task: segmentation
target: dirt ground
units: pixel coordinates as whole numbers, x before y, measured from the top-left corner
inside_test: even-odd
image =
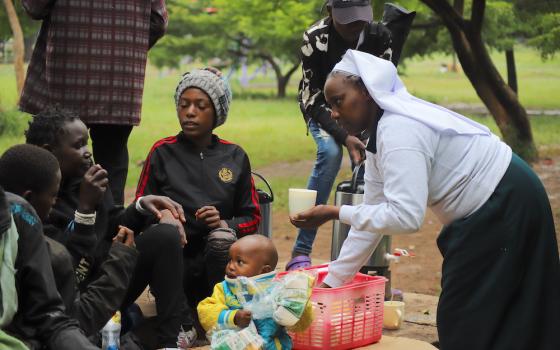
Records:
[[[412,250],[416,256],[401,259],[398,263],[392,265],[392,287],[400,289],[407,292],[434,295],[438,295],[440,291],[440,283],[442,258],[436,245],[436,239],[442,226],[432,212],[428,210],[423,226],[418,233],[393,237],[393,248],[402,248]],[[560,156],[553,158],[545,158],[535,164],[534,168],[546,187],[550,200],[555,220],[557,239],[560,239]],[[280,254],[280,261],[284,263],[289,260],[289,256],[296,236],[296,231],[289,222],[287,212],[278,212],[273,210],[273,239]],[[319,229],[313,250],[313,263],[320,263],[330,260],[332,224],[327,224]],[[261,170],[265,173],[269,173],[281,174],[283,169],[306,169],[307,164],[300,163],[297,167],[281,165]]]

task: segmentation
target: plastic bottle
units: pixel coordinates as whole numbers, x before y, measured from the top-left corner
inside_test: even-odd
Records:
[[[120,347],[120,342],[121,320],[121,315],[118,310],[106,324],[101,331],[102,339],[102,350],[118,350]]]

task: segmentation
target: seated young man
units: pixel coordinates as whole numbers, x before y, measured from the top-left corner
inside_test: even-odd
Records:
[[[119,225],[130,227],[137,235],[135,241],[139,256],[121,308],[124,309],[133,303],[149,284],[156,299],[157,314],[157,347],[175,347],[181,332],[182,311],[185,304],[182,289],[182,246],[184,239],[180,233],[183,229],[182,225],[176,225],[177,218],[183,217],[181,206],[166,197],[158,196],[147,196],[124,209],[120,206],[115,206],[109,189],[106,171],[92,161],[92,155],[88,148],[88,132],[86,126],[77,116],[58,108],[51,108],[34,116],[26,133],[27,143],[43,147],[51,152],[59,161],[61,173],[61,183],[57,198],[52,210],[45,222],[45,234],[65,245],[72,254],[76,269],[76,277],[82,290],[98,275],[100,266],[106,259],[113,238],[119,229]],[[74,235],[94,237],[98,244],[91,246],[70,247],[70,240]],[[146,220],[168,224],[155,224],[145,229]]]
[[[185,212],[186,222],[184,226],[188,243],[184,249],[184,288],[190,305],[194,308],[199,301],[211,294],[213,285],[222,280],[228,259],[228,248],[239,237],[257,232],[260,219],[260,211],[251,173],[249,158],[241,147],[221,139],[213,133],[214,129],[225,123],[231,102],[231,94],[227,82],[215,73],[208,70],[194,70],[183,75],[175,91],[176,110],[181,131],[177,135],[162,139],[154,144],[146,159],[136,192],[136,198],[140,199],[149,194],[155,194],[167,196],[181,204]]]
[[[99,349],[92,345],[78,327],[77,321],[69,317],[65,312],[64,306],[56,287],[49,256],[42,231],[42,225],[33,208],[21,197],[6,192],[0,186],[0,231],[3,243],[11,246],[3,250],[2,266],[13,263],[10,273],[14,273],[15,268],[15,276],[2,272],[2,301],[4,305],[1,315],[2,330],[22,340],[24,344],[6,335],[0,341],[0,349],[43,349],[72,350],[77,349],[92,350]],[[16,239],[11,241],[5,240],[6,234]]]
[[[88,336],[98,332],[119,308],[125,295],[136,264],[138,253],[134,247],[134,235],[132,231],[122,226],[109,251],[108,256],[101,266],[99,275],[80,292],[78,288],[71,256],[67,249],[60,243],[48,237],[45,237],[48,246],[57,289],[61,296],[66,308],[66,313],[78,321],[82,329]],[[57,159],[48,151],[38,146],[23,144],[10,147],[0,158],[0,184],[8,191],[25,198],[33,207],[41,220],[47,219],[57,196],[60,180],[60,171]]]

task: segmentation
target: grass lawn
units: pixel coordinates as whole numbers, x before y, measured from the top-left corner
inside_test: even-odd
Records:
[[[253,86],[246,89],[242,88],[235,76],[232,80],[234,99],[227,123],[215,132],[223,138],[242,145],[250,156],[253,168],[257,169],[279,162],[295,162],[307,159],[314,159],[315,145],[311,137],[306,135],[306,129],[295,96],[299,75],[295,73],[288,90],[289,98],[279,100],[271,98],[252,99],[247,96],[274,94],[274,80],[270,74],[266,77],[261,77],[251,82]],[[130,189],[135,187],[141,169],[139,165],[144,159],[152,144],[160,138],[176,134],[179,130],[174,110],[173,95],[179,72],[160,72],[149,66],[145,87],[142,124],[133,131],[129,144],[131,166],[127,185]],[[428,59],[408,61],[403,78],[410,91],[421,97],[441,103],[463,102],[481,104],[467,79],[462,74],[438,72],[439,63],[451,61],[449,57],[434,56]],[[516,51],[521,101],[526,107],[535,108],[560,109],[560,57],[543,63],[536,52],[528,49],[521,49]],[[531,121],[536,142],[544,156],[560,149],[560,117],[533,117]],[[15,81],[12,66],[0,65],[0,105],[8,110],[16,104]],[[277,196],[275,207],[286,208],[287,187],[304,187],[308,178],[304,176],[288,176],[284,175],[270,178]],[[23,140],[21,127],[14,134],[0,136],[0,153],[10,146]],[[474,118],[490,126],[494,132],[498,132],[493,118]],[[494,53],[493,57],[502,73],[504,68],[503,54]],[[26,118],[24,114],[12,113],[13,118]],[[346,170],[342,176],[348,176]]]

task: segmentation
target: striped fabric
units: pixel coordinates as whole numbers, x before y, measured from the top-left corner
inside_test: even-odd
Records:
[[[77,113],[85,123],[139,125],[147,52],[164,33],[167,25],[167,13],[164,0],[94,0],[68,0],[46,1],[23,0],[23,6],[31,17],[44,20],[36,43],[19,103],[22,110],[34,114],[51,104],[58,104]]]

